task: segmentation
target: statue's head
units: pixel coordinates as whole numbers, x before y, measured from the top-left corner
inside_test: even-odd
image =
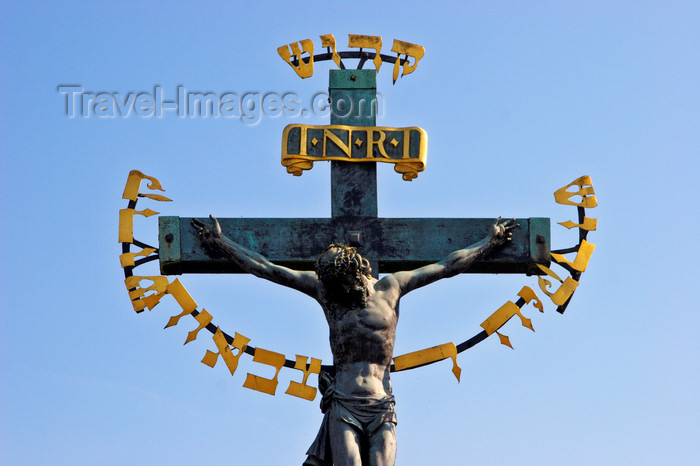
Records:
[[[354,247],[347,246],[343,244],[331,244],[327,249],[318,256],[315,266],[316,273],[319,279],[327,288],[337,288],[342,286],[351,282],[362,284],[362,275],[371,279],[371,267],[369,261],[361,256]]]

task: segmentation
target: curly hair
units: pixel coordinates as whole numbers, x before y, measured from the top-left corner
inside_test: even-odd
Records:
[[[368,261],[360,256],[357,252],[356,248],[339,243],[334,243],[327,247],[318,257],[315,264],[315,270],[318,277],[325,285],[332,284],[338,276],[347,274],[349,272],[356,275],[359,278],[362,274],[371,279],[371,268]]]

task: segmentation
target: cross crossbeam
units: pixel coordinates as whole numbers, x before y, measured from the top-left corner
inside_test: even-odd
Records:
[[[263,255],[274,263],[300,270],[313,270],[316,257],[331,243],[343,243],[356,246],[363,257],[370,257],[373,269],[380,273],[390,273],[402,270],[409,270],[438,261],[453,251],[468,246],[483,238],[497,219],[415,218],[344,218],[229,218],[219,219],[224,234],[232,240]],[[203,273],[244,273],[229,260],[212,258],[209,252],[203,249],[189,218],[161,217],[159,221],[160,262],[162,274]],[[516,220],[522,227],[515,231],[510,245],[491,254],[487,258],[472,265],[468,273],[507,273],[542,274],[536,264],[549,265],[549,218],[525,218]]]

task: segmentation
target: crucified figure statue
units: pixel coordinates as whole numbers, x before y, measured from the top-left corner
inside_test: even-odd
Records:
[[[272,263],[263,256],[232,241],[223,234],[218,221],[211,215],[212,224],[208,225],[197,219],[192,221],[202,245],[213,254],[226,256],[248,273],[300,291],[314,298],[322,306],[329,328],[331,350],[334,358],[335,376],[321,372],[318,386],[323,396],[321,403],[324,419],[317,437],[307,452],[306,465],[394,465],[396,452],[396,418],[390,378],[390,365],[392,358],[401,297],[418,288],[465,271],[476,261],[511,239],[512,231],[519,226],[514,220],[497,220],[483,239],[463,249],[455,251],[440,261],[414,270],[397,272],[378,279],[372,277],[370,263],[359,255],[355,248],[333,243],[317,257],[315,272],[295,270]]]

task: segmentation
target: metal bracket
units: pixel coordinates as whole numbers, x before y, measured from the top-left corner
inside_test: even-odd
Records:
[[[358,247],[362,246],[362,232],[358,231],[349,231],[347,234],[347,241],[349,246]]]

